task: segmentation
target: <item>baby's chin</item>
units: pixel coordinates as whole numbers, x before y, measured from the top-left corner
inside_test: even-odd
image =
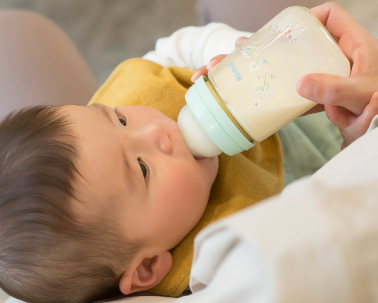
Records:
[[[213,184],[217,175],[219,167],[219,161],[218,156],[213,156],[215,157],[195,157],[195,159],[200,166],[201,166],[204,171],[204,172],[208,178],[211,187]]]

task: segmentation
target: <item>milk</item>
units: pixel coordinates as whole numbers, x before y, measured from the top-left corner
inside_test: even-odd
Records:
[[[239,109],[228,106],[229,109],[233,114],[244,129],[248,131],[249,134],[255,141],[260,142],[264,140],[279,129],[280,129],[291,121],[299,116],[314,106],[314,102],[308,102],[305,104],[301,104],[293,106],[257,110]]]
[[[318,19],[314,16],[310,10],[303,7],[290,7],[280,13],[217,65],[209,71],[208,78],[200,77],[190,89],[185,96],[188,108],[194,116],[180,124],[181,131],[186,142],[193,154],[207,156],[215,155],[216,149],[212,144],[216,145],[222,151],[229,155],[233,155],[253,147],[255,141],[262,141],[299,116],[317,104],[298,95],[296,91],[296,86],[299,79],[306,74],[319,73],[331,74],[348,77],[350,73],[350,63],[336,43]],[[208,151],[204,146],[210,147]],[[207,134],[201,133],[199,129]],[[191,122],[195,119],[196,123]]]

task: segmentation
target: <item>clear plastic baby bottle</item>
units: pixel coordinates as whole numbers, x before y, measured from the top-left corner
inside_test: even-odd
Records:
[[[280,13],[223,60],[216,66],[209,71],[208,78],[200,77],[188,91],[185,97],[187,104],[181,111],[178,121],[179,128],[189,149],[194,156],[213,156],[223,152],[229,155],[233,155],[249,149],[254,146],[254,141],[260,142],[317,104],[301,97],[296,92],[296,83],[303,75],[313,73],[324,73],[348,77],[350,73],[350,63],[334,40],[321,23],[309,9],[302,7],[294,6],[286,9]]]

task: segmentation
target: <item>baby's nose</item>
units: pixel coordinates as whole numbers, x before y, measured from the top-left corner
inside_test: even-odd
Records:
[[[142,140],[141,144],[142,144],[148,148],[158,148],[162,152],[168,154],[172,153],[173,149],[172,143],[169,137],[168,129],[166,127],[159,119],[154,119],[140,128],[139,135],[138,133],[139,140]]]

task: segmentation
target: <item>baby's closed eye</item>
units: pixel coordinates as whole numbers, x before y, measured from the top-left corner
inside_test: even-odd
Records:
[[[143,175],[144,179],[145,177],[145,180],[148,174],[148,167],[139,159],[138,158],[138,162],[141,168]]]
[[[127,126],[127,121],[125,117],[119,112],[117,108],[114,108],[114,110],[116,114],[118,119],[123,126]]]

